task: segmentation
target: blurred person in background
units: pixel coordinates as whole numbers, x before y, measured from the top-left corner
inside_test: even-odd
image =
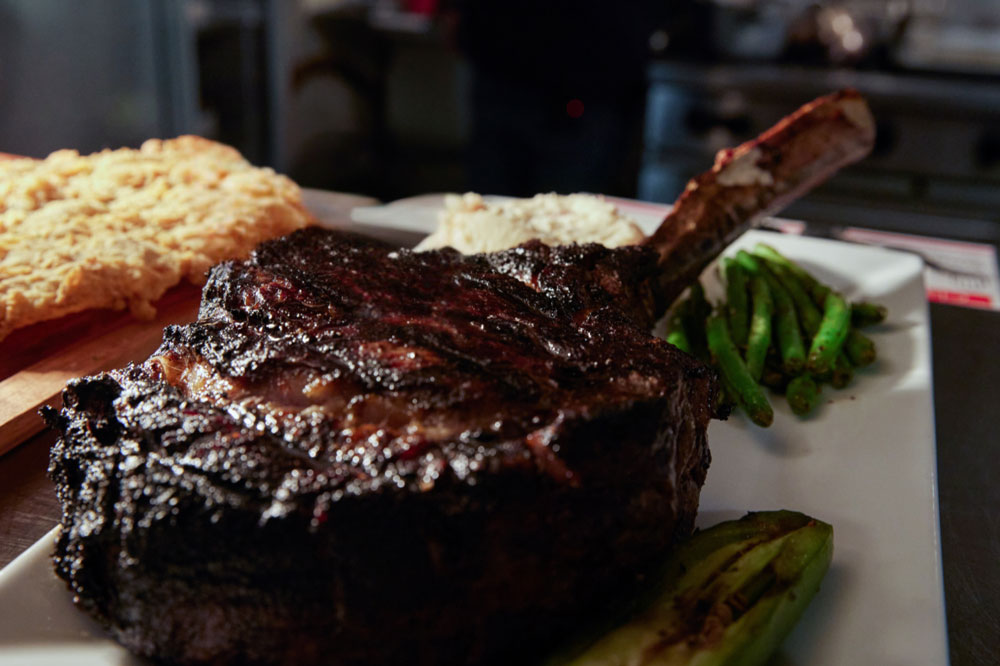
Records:
[[[471,64],[473,80],[471,90],[472,133],[468,158],[468,186],[475,191],[521,196],[550,191],[565,193],[582,191],[634,196],[639,158],[650,36],[662,19],[663,1],[635,0],[615,2],[596,0],[454,0],[448,8],[458,46]]]

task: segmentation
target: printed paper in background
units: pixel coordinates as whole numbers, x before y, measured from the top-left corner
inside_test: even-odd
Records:
[[[928,300],[932,302],[995,310],[1000,310],[1000,274],[995,247],[991,245],[877,231],[848,227],[840,235],[844,240],[910,251],[921,256],[925,262],[924,279]]]

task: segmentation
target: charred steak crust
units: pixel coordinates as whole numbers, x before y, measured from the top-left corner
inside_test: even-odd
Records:
[[[45,418],[62,436],[53,448],[50,469],[64,512],[54,563],[81,607],[100,620],[126,647],[165,663],[411,664],[524,663],[548,649],[587,612],[632,589],[675,540],[691,531],[710,456],[704,439],[717,384],[711,370],[648,333],[656,308],[656,252],[638,247],[611,250],[595,245],[550,248],[538,243],[468,259],[451,250],[414,254],[360,236],[309,228],[261,246],[248,261],[217,265],[206,284],[198,322],[166,329],[162,347],[144,364],[77,380],[66,387],[63,410],[45,410]]]

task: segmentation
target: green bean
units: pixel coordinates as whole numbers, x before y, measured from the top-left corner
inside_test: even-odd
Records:
[[[699,281],[694,281],[689,290],[689,294],[684,313],[684,320],[685,330],[694,356],[704,361],[708,361],[709,357],[705,333],[705,320],[712,313],[712,308],[705,298],[703,286]]]
[[[714,418],[726,418],[738,404],[736,393],[732,388],[723,375],[720,382],[719,390],[717,395]]]
[[[777,392],[784,392],[795,414],[808,414],[818,403],[822,383],[829,382],[836,388],[845,388],[853,380],[855,369],[871,363],[876,359],[875,343],[853,327],[885,321],[886,307],[866,301],[850,304],[840,294],[770,246],[758,243],[751,252],[740,250],[733,259],[723,259],[722,266],[728,300],[711,319],[716,330],[707,334],[709,338],[720,333],[718,320],[728,318],[737,330],[744,319],[733,313],[741,311],[740,296],[729,295],[736,293],[746,296],[746,289],[734,275],[745,273],[748,277],[751,297],[749,330],[744,355],[744,369],[749,378]],[[724,374],[726,386],[746,412],[757,423],[740,381]],[[717,364],[722,365],[713,341],[709,339],[708,346]],[[765,314],[771,314],[769,327],[764,324]],[[734,339],[728,342],[735,349]]]
[[[775,305],[775,325],[779,349],[783,364],[783,369],[787,374],[794,375],[800,373],[805,363],[805,352],[804,343],[801,335],[799,321],[793,301],[788,292],[765,266],[763,273],[765,279],[768,283]]]
[[[676,306],[670,316],[667,326],[667,334],[665,338],[667,342],[690,354],[692,350],[691,344],[685,329],[684,313],[688,302],[684,301]]]
[[[781,265],[765,260],[764,264],[774,273],[782,286],[787,290],[795,305],[803,330],[810,336],[814,336],[818,330],[822,319],[822,315],[809,295],[794,274]]]
[[[726,310],[729,326],[734,344],[741,346],[747,344],[748,334],[749,313],[748,306],[748,275],[743,266],[730,257],[723,257],[722,262],[724,279],[726,284],[726,293],[727,297]]]
[[[761,388],[750,374],[731,339],[725,318],[718,314],[714,314],[707,319],[706,330],[708,346],[710,351],[725,379],[740,405],[754,423],[767,428],[773,421],[773,411]]]
[[[771,323],[773,312],[773,303],[766,281],[761,277],[752,274],[750,281],[752,295],[753,309],[745,357],[748,371],[755,381],[759,381],[768,349],[771,345]]]
[[[806,292],[819,307],[823,306],[830,289],[798,264],[792,260],[786,257],[773,247],[759,242],[753,249],[753,254],[772,263],[779,265],[792,274],[801,284]]]
[[[782,266],[789,271],[805,285],[810,292],[814,286],[821,284],[818,280],[795,262],[782,254],[775,248],[764,243],[757,243],[752,250],[753,254],[772,263]]]
[[[805,363],[805,349],[800,330],[800,326],[794,303],[789,293],[766,264],[743,250],[737,256],[737,260],[751,275],[760,275],[766,281],[773,298],[775,313],[774,325],[777,335],[778,347],[782,357],[784,372],[791,375],[800,373]]]
[[[759,242],[753,249],[753,254],[779,265],[795,276],[811,295],[815,303],[824,304],[830,288],[823,284],[798,264],[784,256],[774,248]],[[851,318],[853,327],[862,327],[874,325],[884,322],[889,312],[885,306],[868,302],[858,302],[851,305]],[[852,334],[853,341],[851,345],[858,357],[857,360],[852,359],[852,363],[857,366],[869,365],[876,358],[874,343],[859,334]]]
[[[793,412],[798,415],[805,415],[812,411],[818,403],[820,395],[820,386],[808,375],[801,375],[792,379],[788,384],[786,388],[786,397]]]
[[[858,327],[862,327],[874,325],[881,323],[886,319],[888,312],[886,306],[868,302],[856,302],[851,304],[851,317],[852,325]]]
[[[813,301],[821,309],[825,304],[826,298],[832,290],[831,288],[821,283],[817,283],[807,289],[807,290]]]
[[[828,375],[832,370],[834,362],[848,334],[850,318],[850,309],[844,299],[835,292],[831,291],[826,298],[823,317],[811,345],[806,366],[810,373],[820,376]]]
[[[706,300],[703,286],[700,281],[696,281],[690,286],[689,295],[691,312],[693,316],[702,322],[712,313],[712,307]]]
[[[674,304],[671,310],[666,329],[666,341],[704,361],[708,360],[707,344],[705,340],[704,327],[704,320],[710,312],[710,307],[705,300],[703,290],[700,283],[695,283],[690,289],[688,297]]]
[[[877,354],[874,342],[869,338],[852,327],[848,332],[847,337],[844,343],[844,349],[851,363],[856,367],[864,367],[875,361]]]
[[[834,388],[841,389],[845,388],[853,380],[854,370],[844,350],[842,348],[835,360],[831,375],[830,383]]]
[[[745,250],[739,250],[735,257],[736,261],[746,269],[749,273],[758,274],[761,272],[761,264],[762,262]]]

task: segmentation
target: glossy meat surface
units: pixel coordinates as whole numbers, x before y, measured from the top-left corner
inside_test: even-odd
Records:
[[[715,391],[714,375],[702,365],[647,332],[656,310],[656,253],[648,249],[529,245],[499,254],[465,257],[449,250],[414,254],[361,237],[311,228],[261,246],[248,261],[216,266],[205,288],[198,322],[166,330],[162,347],[143,365],[78,381],[67,388],[64,411],[46,416],[64,435],[53,451],[52,471],[66,512],[56,565],[87,608],[130,648],[175,663],[462,663],[528,659],[540,655],[589,613],[632,589],[675,540],[691,530],[708,461],[705,433]]]
[[[167,329],[162,347],[145,365],[146,374],[175,386],[186,396],[231,406],[244,422],[275,423],[284,432],[295,432],[295,446],[321,469],[357,490],[384,484],[429,486],[445,465],[461,478],[487,466],[531,464],[561,481],[573,482],[572,472],[543,444],[553,423],[594,416],[666,393],[682,372],[697,369],[697,363],[646,332],[651,323],[641,293],[655,266],[651,253],[639,247],[612,251],[596,245],[552,249],[538,243],[502,253],[465,259],[455,252],[408,253],[365,238],[312,229],[263,246],[247,264],[222,264],[210,276],[197,324]],[[345,451],[360,453],[363,463],[358,465],[341,460]]]

